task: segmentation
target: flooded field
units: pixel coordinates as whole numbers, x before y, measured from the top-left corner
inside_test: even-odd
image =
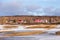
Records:
[[[58,39],[59,40],[60,39],[60,34],[59,35],[56,35],[56,33],[58,31],[60,32],[60,25],[23,25],[23,26],[20,26],[18,28],[17,27],[15,29],[13,28],[12,30],[11,27],[9,26],[11,28],[3,29],[3,30],[0,30],[0,38],[1,40],[57,40]],[[1,29],[5,27],[2,27],[0,24],[1,28],[0,29]],[[31,28],[27,28],[27,27],[31,27]],[[14,33],[14,32],[17,32],[17,33]],[[23,26],[25,26],[24,28]],[[41,26],[43,26],[42,28]],[[19,33],[20,31],[21,33]],[[44,32],[42,33],[42,32]],[[6,26],[7,27],[7,26]],[[15,26],[14,26],[15,27]],[[38,27],[37,26],[38,26]],[[47,26],[47,27],[46,26]],[[25,28],[26,27],[26,28]],[[32,28],[33,27],[33,28]],[[35,27],[35,28],[34,27]],[[37,27],[37,28],[36,28]],[[45,27],[46,27],[46,28]],[[52,28],[51,28],[52,27]],[[11,30],[11,31],[10,30]],[[35,32],[34,32],[35,31]],[[12,35],[11,35],[12,34]],[[7,35],[8,35],[8,36]],[[20,35],[20,36],[19,36]]]
[[[18,36],[6,37],[1,37],[0,39],[3,40],[60,40],[60,36],[48,34],[43,34],[41,35],[37,35],[25,36]]]

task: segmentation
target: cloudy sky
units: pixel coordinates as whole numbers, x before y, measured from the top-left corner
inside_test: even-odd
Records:
[[[7,16],[20,15],[28,15],[41,16],[46,16],[44,15],[49,16],[60,16],[60,0],[0,0],[0,16]]]

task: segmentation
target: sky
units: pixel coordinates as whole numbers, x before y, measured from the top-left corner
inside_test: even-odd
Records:
[[[60,16],[60,0],[0,0],[0,16],[8,16],[21,15],[27,15],[40,16]]]

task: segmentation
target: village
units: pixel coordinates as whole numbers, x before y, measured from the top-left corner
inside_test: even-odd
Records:
[[[1,16],[0,19],[0,24],[9,24],[13,25],[16,24],[14,25],[25,24],[41,24],[39,23],[44,24],[59,24],[60,22],[60,16]]]

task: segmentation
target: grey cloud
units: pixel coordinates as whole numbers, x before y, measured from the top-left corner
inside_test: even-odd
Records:
[[[60,8],[58,8],[54,11],[54,15],[60,16]]]
[[[40,8],[40,6],[36,5],[29,5],[28,7],[27,5],[27,10],[29,11],[33,11],[32,12]]]
[[[47,8],[45,9],[44,10],[45,14],[51,16],[60,16],[60,9],[54,8]]]
[[[1,4],[0,11],[0,15],[2,13],[3,16],[4,14],[7,15],[13,15],[17,14],[18,16],[18,13],[22,12],[24,8],[22,5],[15,3],[7,3],[9,4],[6,3],[2,5]]]

